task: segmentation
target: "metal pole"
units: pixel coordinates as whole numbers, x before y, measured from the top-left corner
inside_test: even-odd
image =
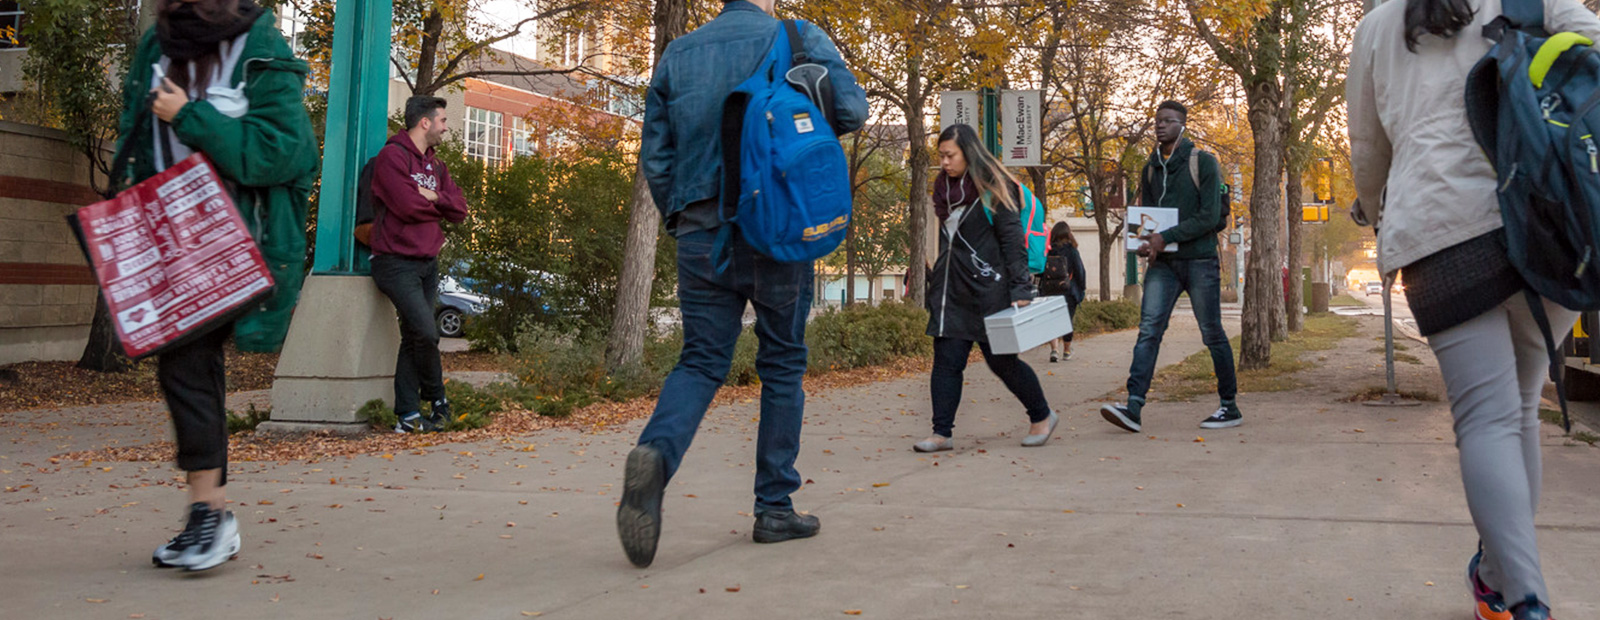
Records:
[[[327,124],[313,268],[315,274],[365,274],[369,268],[357,262],[353,235],[355,199],[359,172],[364,162],[376,155],[385,141],[387,130],[387,106],[392,14],[392,0],[347,0],[337,3],[328,99]]]
[[[1383,275],[1382,284],[1382,295],[1384,310],[1386,365],[1386,393],[1377,401],[1363,403],[1368,406],[1420,406],[1420,402],[1402,397],[1398,392],[1395,371],[1395,354],[1393,330],[1392,299],[1392,293],[1391,288],[1395,278],[1394,273]]]
[[[1000,157],[1000,141],[998,99],[998,94],[995,89],[986,87],[981,90],[983,117],[983,136],[985,147],[995,157]]]

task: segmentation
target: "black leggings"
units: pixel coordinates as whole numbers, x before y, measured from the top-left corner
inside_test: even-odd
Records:
[[[950,338],[935,338],[933,368],[930,388],[933,413],[933,433],[945,437],[952,437],[955,414],[960,404],[963,387],[963,377],[973,341]],[[1025,406],[1030,422],[1037,423],[1049,419],[1050,409],[1035,372],[1016,355],[995,355],[987,342],[979,342],[979,347],[989,368]]]
[[[228,438],[225,407],[226,385],[224,345],[232,332],[232,324],[219,327],[189,342],[158,355],[158,380],[171,414],[177,441],[177,464],[183,471],[222,469],[221,484],[226,485]]]

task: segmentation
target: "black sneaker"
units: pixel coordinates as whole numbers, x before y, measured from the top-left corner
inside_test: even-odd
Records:
[[[192,504],[186,531],[191,531],[191,543],[173,564],[183,567],[187,571],[201,571],[216,567],[236,557],[241,547],[241,541],[236,520],[233,514],[227,510],[213,509],[203,503]]]
[[[1121,403],[1102,405],[1100,410],[1103,417],[1112,424],[1129,432],[1138,433],[1142,429],[1140,413]]]
[[[400,416],[398,421],[394,429],[395,433],[420,433],[428,431],[428,423],[419,412],[411,412]]]
[[[426,418],[424,426],[427,432],[436,432],[444,430],[448,424],[451,417],[451,411],[449,403],[446,399],[442,398],[431,403],[431,408],[430,413]]]
[[[793,511],[767,511],[756,516],[752,539],[757,543],[774,543],[797,539],[813,537],[820,531],[820,518],[810,515],[802,515]]]
[[[631,451],[626,462],[624,491],[617,515],[617,527],[620,541],[628,558],[636,567],[645,568],[651,565],[657,549],[661,526],[661,510],[666,478],[664,457],[652,445],[644,444],[636,447]]]
[[[1201,422],[1200,427],[1207,429],[1218,429],[1236,427],[1242,423],[1242,414],[1236,405],[1221,406],[1215,413]]]
[[[1049,362],[1053,363],[1057,363],[1060,359],[1058,353],[1055,351],[1051,351],[1049,359]]]

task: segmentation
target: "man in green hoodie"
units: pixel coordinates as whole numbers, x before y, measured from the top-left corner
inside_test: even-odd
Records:
[[[1155,124],[1158,147],[1151,155],[1144,170],[1140,205],[1179,209],[1178,225],[1145,235],[1139,254],[1149,259],[1145,279],[1140,328],[1127,383],[1128,403],[1105,404],[1100,410],[1104,419],[1129,432],[1141,432],[1141,415],[1162,340],[1179,294],[1187,292],[1215,369],[1220,407],[1199,425],[1209,429],[1236,427],[1243,419],[1236,402],[1237,385],[1231,345],[1221,323],[1220,298],[1221,283],[1216,234],[1221,211],[1219,166],[1215,157],[1199,149],[1184,136],[1188,110],[1178,101],[1166,101],[1159,105]],[[1175,252],[1160,251],[1170,242],[1179,245]]]

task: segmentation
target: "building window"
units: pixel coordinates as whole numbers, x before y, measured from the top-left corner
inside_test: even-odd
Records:
[[[505,146],[502,113],[472,107],[468,107],[465,140],[467,155],[488,163],[498,163],[503,159]]]
[[[297,57],[305,57],[305,47],[300,39],[306,28],[306,16],[293,4],[279,5],[279,28],[289,43],[293,54]]]
[[[25,12],[21,8],[20,3],[15,1],[0,1],[0,49],[19,49],[27,47],[21,40],[21,30],[27,21]]]
[[[514,156],[531,156],[537,153],[537,144],[534,132],[534,123],[522,117],[513,117],[512,146]]]

